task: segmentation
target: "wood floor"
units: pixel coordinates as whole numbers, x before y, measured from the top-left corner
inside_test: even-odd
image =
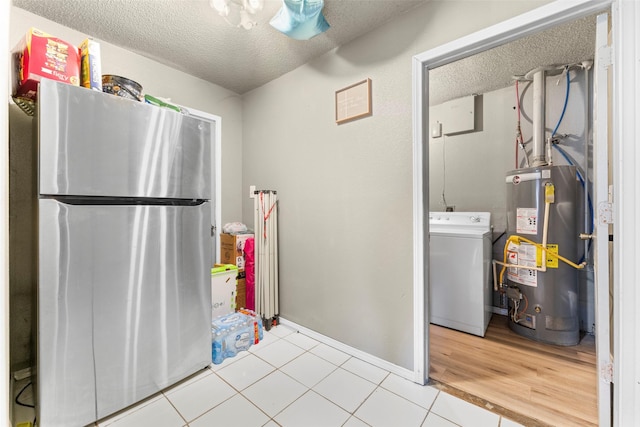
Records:
[[[565,347],[542,344],[519,336],[507,328],[507,317],[494,314],[486,334],[483,338],[430,324],[430,376],[435,385],[451,393],[487,407],[528,427],[548,426],[577,427],[597,426],[597,386],[595,341],[593,336],[586,335],[577,346]]]

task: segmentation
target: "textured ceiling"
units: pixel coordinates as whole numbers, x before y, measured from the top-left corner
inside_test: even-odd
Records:
[[[580,63],[594,58],[596,19],[595,15],[564,24],[543,32],[535,34],[429,71],[429,105],[436,105],[449,100],[473,94],[480,94],[514,85],[514,76],[523,76],[533,69],[553,65],[560,65]]]
[[[410,10],[429,0],[325,0],[324,14],[331,26],[328,31],[307,41],[292,40],[272,28],[268,22],[280,8],[281,0],[265,0],[265,7],[258,19],[258,26],[249,31],[231,26],[209,6],[209,0],[12,0],[15,6],[152,59],[241,94],[260,86]],[[593,58],[595,41],[595,16],[590,16],[516,41],[430,71],[430,104],[434,105],[463,96],[483,93],[513,85],[513,75],[523,75],[535,68],[548,65],[574,63]]]
[[[331,27],[328,31],[307,41],[301,41],[290,39],[270,26],[269,21],[281,7],[282,0],[265,0],[265,7],[257,19],[258,26],[249,31],[231,26],[209,6],[209,0],[13,0],[13,5],[53,21],[134,52],[241,94],[260,86],[339,46],[344,44],[428,0],[325,0],[324,14]]]

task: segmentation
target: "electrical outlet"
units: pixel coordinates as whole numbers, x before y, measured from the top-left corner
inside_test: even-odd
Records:
[[[445,209],[446,212],[454,212],[455,210],[455,206],[446,206]]]
[[[250,191],[249,198],[255,198],[255,194],[256,186],[254,185],[250,185]]]

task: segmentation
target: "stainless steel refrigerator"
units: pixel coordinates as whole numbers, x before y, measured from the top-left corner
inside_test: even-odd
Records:
[[[211,360],[211,304],[210,271],[212,257],[211,216],[211,152],[215,134],[215,124],[170,110],[44,79],[39,88],[37,130],[39,142],[38,171],[38,267],[35,375],[38,426],[81,426],[110,415],[208,366]]]

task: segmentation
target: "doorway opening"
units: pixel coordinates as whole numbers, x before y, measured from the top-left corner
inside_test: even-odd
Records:
[[[561,413],[565,422],[577,425],[597,425],[597,390],[593,264],[588,240],[583,246],[577,235],[593,233],[592,178],[592,66],[595,55],[596,15],[591,15],[430,70],[429,75],[429,165],[430,258],[433,262],[430,274],[431,361],[430,378],[467,394],[497,403],[514,413],[535,415],[538,420],[553,424]],[[505,183],[505,177],[524,175],[540,170],[551,172],[555,169],[569,173],[566,189],[560,186],[560,177],[554,177],[557,199],[554,207],[561,207],[568,217],[551,213],[548,241],[560,248],[561,254],[580,265],[580,269],[555,264],[549,273],[526,269],[507,269],[510,285],[496,277],[495,290],[491,283],[491,260],[503,261],[506,245],[523,266],[533,264],[525,259],[531,245],[516,246],[506,240],[516,232],[510,212],[528,210],[532,223],[520,230],[530,239],[542,240],[542,219],[535,207],[538,194],[520,199],[514,207],[507,192],[510,188],[538,188],[541,182]],[[481,239],[462,232],[469,224],[452,225],[453,220],[479,217],[481,212],[491,218],[492,233],[485,233],[484,254],[464,251]],[[544,134],[551,138],[543,168],[532,168],[536,154],[536,122],[543,120]],[[525,323],[527,318],[535,319],[572,318],[551,328]],[[460,231],[452,237],[441,233],[442,222],[449,222],[449,232]],[[536,71],[545,73],[543,86],[534,81]],[[536,340],[521,337],[513,329],[517,328]],[[504,413],[514,420],[516,414]],[[472,268],[481,263],[485,268]],[[570,396],[566,401],[558,396]]]
[[[425,96],[414,103],[415,134],[422,145],[415,148],[414,157],[423,161],[421,184],[413,187],[422,195],[422,202],[414,215],[429,218],[428,212],[487,212],[491,214],[493,227],[491,259],[501,259],[508,233],[505,181],[508,172],[531,166],[534,148],[529,140],[534,132],[533,91],[530,74],[547,66],[546,135],[557,137],[548,150],[553,164],[574,165],[585,184],[577,190],[576,215],[581,234],[593,234],[593,142],[589,139],[592,133],[593,89],[596,80],[592,73],[593,60],[596,55],[597,14],[608,6],[602,3],[559,12],[550,8],[546,17],[539,9],[477,34],[462,39],[416,57],[414,72],[415,92]],[[467,360],[454,360],[452,353],[466,345],[460,340],[451,348],[444,343],[466,338],[470,334],[436,326],[427,327],[435,282],[431,282],[422,297],[425,302],[423,315],[427,325],[423,331],[426,353],[424,369],[425,375],[477,396],[474,387],[483,382],[487,389],[501,390],[503,396],[487,395],[484,399],[499,405],[503,402],[530,399],[535,409],[520,406],[506,407],[518,413],[540,414],[541,394],[549,393],[551,400],[558,398],[547,384],[542,393],[526,382],[526,375],[547,376],[557,383],[560,378],[558,360],[569,360],[579,371],[585,368],[584,384],[591,384],[588,395],[576,397],[586,409],[574,412],[576,425],[598,425],[598,419],[608,419],[610,399],[599,390],[595,342],[600,330],[606,330],[606,353],[608,358],[609,317],[596,319],[593,260],[588,243],[579,245],[581,261],[574,257],[575,264],[586,262],[575,281],[580,285],[578,314],[581,340],[579,346],[549,345],[514,334],[506,325],[513,318],[524,312],[513,304],[518,298],[508,294],[498,285],[490,296],[493,318],[486,336],[498,344],[495,348],[481,350],[473,344],[463,352]],[[588,32],[588,51],[581,50],[569,38],[584,29]],[[553,353],[561,359],[549,358],[547,366],[539,360],[530,366],[516,358],[517,353],[526,359]],[[430,278],[440,266],[425,260],[422,270],[423,278]],[[425,231],[422,249],[428,259],[433,242]],[[479,366],[483,350],[487,360],[498,365]],[[549,42],[540,42],[547,36],[556,41],[549,50]],[[474,119],[465,121],[469,107]],[[455,372],[449,367],[455,364],[462,368]],[[461,260],[455,260],[455,266],[462,269]],[[595,401],[599,407],[599,414],[593,411]],[[517,126],[517,112],[522,118]],[[566,95],[570,87],[574,96]],[[464,312],[466,307],[453,307]]]

